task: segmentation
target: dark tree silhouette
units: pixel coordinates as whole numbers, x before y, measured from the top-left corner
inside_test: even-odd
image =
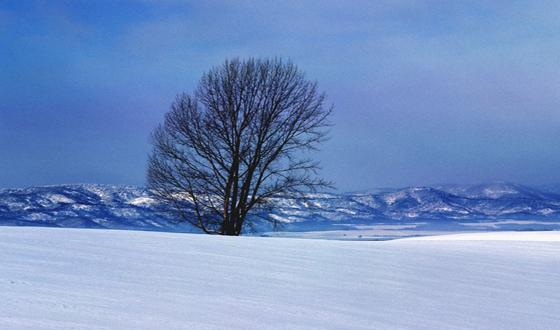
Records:
[[[234,59],[212,69],[202,77],[193,95],[183,94],[179,95],[166,115],[164,123],[155,129],[153,136],[153,151],[149,158],[148,175],[148,186],[154,196],[182,219],[210,234],[239,235],[253,224],[248,216],[263,214],[262,208],[273,206],[278,197],[294,197],[329,186],[328,182],[316,177],[318,163],[305,157],[309,150],[315,150],[320,143],[325,140],[331,108],[325,106],[325,95],[318,92],[316,82],[307,80],[294,64],[277,59],[252,59],[244,60]]]

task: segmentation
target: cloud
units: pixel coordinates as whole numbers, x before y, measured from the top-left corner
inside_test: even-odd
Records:
[[[0,22],[10,21],[12,59],[9,66],[11,74],[0,77],[10,84],[10,111],[21,113],[21,108],[46,113],[38,106],[49,107],[49,114],[62,114],[81,131],[102,131],[117,143],[132,143],[130,138],[121,135],[147,136],[177,92],[192,90],[202,72],[229,56],[277,56],[290,58],[324,89],[335,104],[333,139],[324,147],[325,172],[341,184],[342,189],[363,186],[425,184],[429,181],[484,180],[504,172],[503,180],[541,180],[545,175],[560,182],[560,175],[550,169],[560,163],[556,145],[560,116],[560,75],[557,55],[560,51],[558,2],[506,1],[333,1],[170,1],[129,2],[55,2],[17,13],[0,9]],[[122,167],[131,168],[142,165],[145,154],[140,154]],[[73,108],[79,109],[82,120],[71,120]],[[146,139],[141,138],[135,148],[144,150]],[[28,140],[41,144],[41,139],[30,134]],[[53,134],[67,137],[69,133],[58,132],[59,122]],[[542,174],[523,174],[528,167]],[[112,127],[102,127],[102,122],[110,122]],[[48,127],[49,116],[42,116]]]

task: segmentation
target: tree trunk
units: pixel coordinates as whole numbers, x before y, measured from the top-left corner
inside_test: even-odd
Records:
[[[225,223],[224,224],[222,232],[222,235],[234,236],[238,236],[240,234],[236,232],[235,227],[236,220],[232,217]]]

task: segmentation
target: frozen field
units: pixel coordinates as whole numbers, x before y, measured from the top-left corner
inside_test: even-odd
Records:
[[[560,329],[560,232],[547,232],[464,234],[377,242],[248,237],[239,238],[150,232],[18,227],[0,227],[0,329]]]

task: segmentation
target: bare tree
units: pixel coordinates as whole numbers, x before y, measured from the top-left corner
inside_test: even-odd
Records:
[[[328,186],[328,182],[316,177],[318,163],[303,156],[325,141],[331,107],[325,107],[325,95],[318,92],[316,82],[306,80],[305,76],[294,64],[277,59],[251,59],[245,60],[233,59],[205,73],[193,95],[183,94],[179,95],[166,115],[164,123],[155,129],[153,136],[153,151],[149,159],[148,174],[148,185],[154,196],[166,205],[182,219],[210,234],[239,235],[248,227],[252,227],[251,214],[258,215],[261,208],[273,205],[276,197],[292,197]]]

